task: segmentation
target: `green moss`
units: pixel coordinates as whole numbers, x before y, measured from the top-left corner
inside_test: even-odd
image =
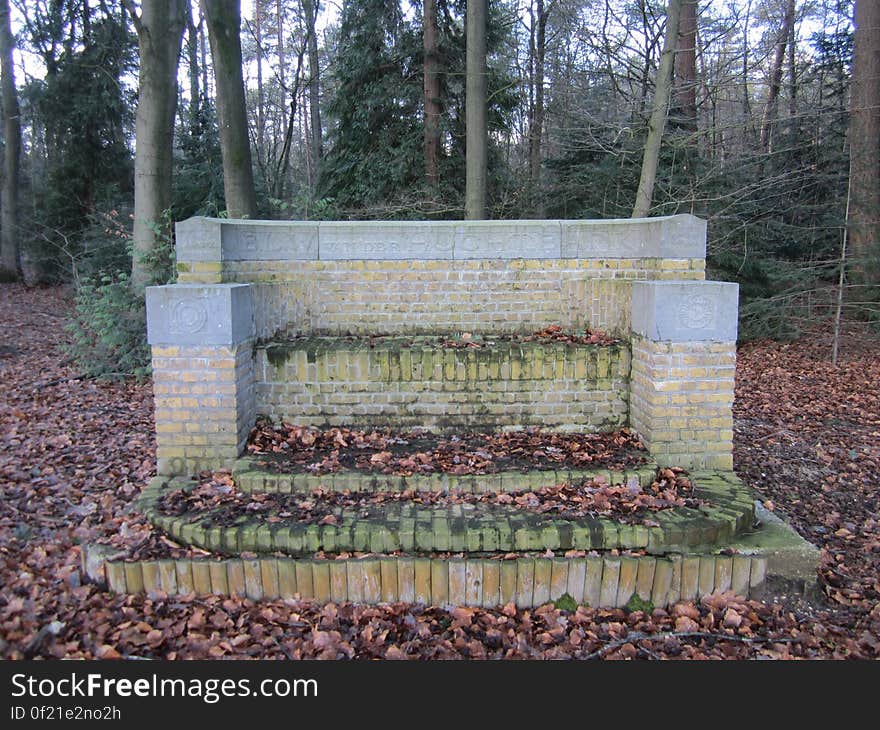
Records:
[[[294,349],[294,348],[283,345],[273,345],[265,347],[267,360],[273,367],[278,368],[283,367],[289,359]]]
[[[623,608],[631,612],[640,611],[649,614],[653,612],[654,606],[651,601],[642,599],[637,593],[633,593],[633,594]]]
[[[563,594],[553,602],[554,606],[559,610],[572,612],[577,611],[578,605],[574,598],[567,592]]]

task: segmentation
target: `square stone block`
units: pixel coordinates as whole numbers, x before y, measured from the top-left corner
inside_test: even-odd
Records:
[[[632,287],[632,331],[652,341],[690,342],[697,341],[734,342],[737,337],[738,303],[738,285],[734,283],[711,281],[636,281]]]
[[[201,216],[195,216],[179,222],[175,223],[175,250],[177,262],[218,262],[222,261],[221,246],[221,219],[210,218]]]
[[[148,343],[152,345],[179,345],[232,346],[253,337],[255,329],[251,287],[246,284],[176,284],[146,288],[147,324]]]

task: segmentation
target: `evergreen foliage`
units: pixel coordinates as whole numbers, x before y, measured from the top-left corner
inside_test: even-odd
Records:
[[[40,212],[33,220],[36,235],[31,239],[31,252],[49,278],[63,277],[71,259],[76,260],[85,252],[84,232],[92,215],[98,210],[113,208],[132,197],[132,158],[128,143],[133,121],[133,92],[125,87],[122,78],[134,70],[136,42],[126,24],[117,15],[107,15],[92,22],[81,39],[81,47],[64,50],[53,62],[45,79],[32,81],[23,91],[24,113],[32,117],[34,130],[41,137],[33,144],[41,144],[45,150],[44,169],[31,178],[34,210]],[[58,32],[54,27],[34,26],[32,33]]]
[[[847,205],[853,36],[851,0],[798,1],[794,60],[788,46],[766,148],[761,142],[770,74],[781,26],[780,3],[754,0],[747,15],[742,4],[698,3],[696,127],[673,111],[663,140],[651,214],[693,213],[709,220],[708,276],[741,284],[741,337],[795,335],[801,320],[827,316],[835,299]],[[317,29],[324,152],[309,152],[312,94],[305,17],[299,0],[254,0],[262,15],[258,34],[251,18],[243,24],[248,109],[259,217],[457,219],[463,216],[465,168],[465,0],[437,0],[440,125],[439,186],[425,185],[422,5],[418,0],[344,0],[338,19]],[[21,209],[23,262],[43,279],[68,280],[78,285],[78,347],[100,342],[104,354],[82,355],[81,361],[106,362],[97,369],[112,373],[143,356],[143,335],[130,318],[143,308],[122,292],[131,267],[136,42],[130,16],[116,4],[61,0],[17,4],[26,21],[17,38],[19,50],[42,62],[44,74],[26,77],[19,91],[23,134]],[[542,78],[544,104],[539,175],[534,175],[531,129],[537,96],[536,3],[490,0],[487,40],[489,153],[487,187],[490,218],[628,218],[635,198],[665,20],[666,0],[562,0],[548,4]],[[226,210],[217,118],[205,28],[196,5],[180,77],[199,91],[194,100],[185,82],[179,91],[170,222],[196,215],[223,216]],[[848,313],[877,318],[876,292],[859,291],[847,281]],[[157,282],[168,281],[171,241],[165,237],[152,264]],[[259,58],[263,77],[258,90],[251,70]]]

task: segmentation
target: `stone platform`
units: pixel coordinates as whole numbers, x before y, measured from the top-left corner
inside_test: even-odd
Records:
[[[492,606],[510,601],[528,607],[564,596],[595,606],[623,606],[637,599],[659,606],[725,589],[760,598],[774,584],[809,590],[818,553],[783,524],[767,518],[758,527],[753,497],[731,472],[738,289],[735,283],[705,281],[706,223],[691,215],[603,221],[301,222],[242,221],[195,218],[176,224],[177,284],[147,289],[148,339],[151,343],[159,475],[142,495],[141,506],[156,526],[178,541],[214,552],[204,560],[122,562],[93,556],[90,567],[115,590],[363,601],[405,601]],[[369,515],[339,509],[330,525],[255,522],[205,525],[157,513],[156,500],[165,489],[193,484],[189,477],[203,470],[233,469],[239,489],[260,492],[415,490],[509,492],[580,478],[575,473],[533,471],[461,477],[400,478],[344,472],[322,477],[267,473],[240,457],[259,415],[304,426],[389,427],[435,431],[523,429],[598,432],[625,427],[638,434],[655,466],[688,468],[706,508],[661,510],[649,524],[633,524],[597,517],[569,520],[513,510],[397,504]],[[525,341],[550,326],[572,334],[603,331],[615,344],[584,345]],[[644,482],[652,475],[637,470],[606,478]],[[481,347],[459,346],[473,338]]]
[[[139,561],[101,560],[89,570],[116,591],[176,594],[214,594],[246,597],[375,602],[413,601],[437,605],[497,606],[512,601],[523,608],[557,600],[567,593],[577,603],[606,607],[633,606],[636,599],[660,607],[724,590],[758,598],[783,590],[803,595],[812,587],[810,568],[817,558],[815,549],[753,502],[747,488],[731,474],[709,472],[692,474],[701,509],[675,508],[652,513],[651,527],[603,518],[564,519],[518,510],[494,510],[471,504],[439,508],[397,505],[366,518],[354,511],[340,511],[335,525],[269,522],[245,516],[229,526],[201,525],[210,514],[174,517],[160,514],[155,501],[166,491],[195,486],[191,480],[155,478],[139,499],[141,509],[155,525],[182,544],[211,550],[213,558]],[[257,492],[286,486],[250,468],[239,473],[239,487]],[[343,488],[357,481],[350,472],[338,480],[310,476],[298,486],[305,490],[322,480],[324,489]],[[648,482],[651,469],[643,467],[638,474]],[[367,475],[358,474],[362,486],[368,486]],[[532,481],[527,474],[522,486],[527,490]],[[314,557],[336,552],[341,558]],[[756,508],[764,519],[756,521]]]

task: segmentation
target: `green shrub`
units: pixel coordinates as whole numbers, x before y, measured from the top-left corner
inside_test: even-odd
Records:
[[[118,378],[130,375],[144,377],[150,374],[150,350],[146,340],[146,319],[144,293],[133,291],[128,272],[132,258],[131,232],[116,209],[94,216],[86,247],[87,254],[78,270],[85,274],[78,277],[73,318],[67,327],[72,339],[66,350],[86,376],[93,377]],[[175,280],[173,238],[167,233],[171,230],[170,211],[166,211],[161,222],[155,224],[158,245],[140,259],[151,274],[151,284],[170,284]]]
[[[133,374],[137,377],[144,377],[150,373],[150,351],[146,339],[146,322],[144,297],[133,293],[127,273],[82,279],[75,296],[74,317],[66,327],[72,338],[66,350],[86,376],[112,378]]]

